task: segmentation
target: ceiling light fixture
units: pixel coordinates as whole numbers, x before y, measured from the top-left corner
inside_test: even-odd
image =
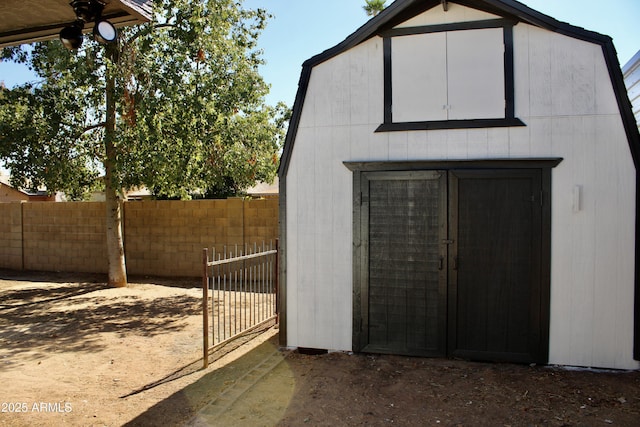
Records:
[[[115,42],[117,38],[117,30],[113,24],[106,20],[98,20],[95,25],[93,32],[95,39],[99,42],[103,44],[107,44]]]
[[[84,21],[79,19],[70,25],[62,29],[59,35],[60,39],[62,43],[67,49],[72,50],[78,49],[82,45],[83,39],[82,31],[84,27]]]
[[[102,18],[102,13],[105,6],[104,2],[100,0],[73,0],[69,3],[73,9],[77,19],[71,24],[63,28],[60,33],[60,40],[67,49],[72,50],[78,49],[82,45],[83,37],[82,33],[85,23],[91,22],[95,22],[93,33],[96,40],[103,44],[115,43],[117,39],[117,31],[114,25],[108,21]]]

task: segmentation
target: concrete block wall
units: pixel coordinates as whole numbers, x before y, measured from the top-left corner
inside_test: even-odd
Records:
[[[107,272],[105,209],[104,203],[92,202],[44,203],[22,203],[23,213],[23,231],[24,269],[29,270],[80,272]]]
[[[20,202],[13,202],[11,203],[0,203],[0,268],[15,269],[23,269],[22,238],[22,207]]]
[[[200,201],[151,201],[125,203],[125,245],[128,273],[139,274],[169,276],[199,276],[201,268],[202,249],[216,243],[226,242],[229,224],[227,200],[204,200]],[[237,200],[230,200],[231,204],[235,204]]]
[[[274,245],[278,234],[278,198],[269,198],[271,199],[251,200],[244,203],[244,243],[251,245],[255,242],[260,246],[263,242],[268,245],[272,240]]]
[[[278,235],[278,219],[277,200],[256,200],[228,199],[223,200],[169,201],[149,201],[125,203],[125,245],[128,273],[133,274],[172,276],[198,276],[201,272],[202,248],[209,248],[211,258],[214,249],[220,253],[225,245],[231,246],[275,241]]]
[[[123,204],[124,241],[128,274],[136,275],[181,276],[196,277],[201,275],[202,248],[209,248],[211,258],[214,250],[221,252],[226,244],[230,247],[274,242],[278,235],[278,198],[263,200],[228,199],[222,200],[127,202]],[[35,270],[107,273],[105,210],[104,202],[72,202],[68,203],[0,203],[0,268]]]

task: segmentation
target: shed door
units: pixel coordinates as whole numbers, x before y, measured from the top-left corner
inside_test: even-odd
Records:
[[[398,353],[416,355],[446,355],[445,329],[446,291],[446,272],[442,268],[443,256],[440,242],[446,235],[446,173],[430,172],[377,173],[368,176],[364,202],[368,207],[368,300],[366,305],[365,326],[368,333],[365,351]]]
[[[541,171],[519,170],[503,171],[453,171],[449,176],[450,224],[449,236],[451,241],[449,264],[449,356],[488,360],[503,360],[515,362],[540,362],[541,292]]]
[[[360,306],[362,318],[359,332],[354,332],[356,350],[413,355],[460,357],[475,359],[546,363],[545,324],[541,317],[548,309],[541,288],[542,190],[541,170],[504,170],[399,172],[365,172],[361,181],[362,197],[360,217],[363,248]]]

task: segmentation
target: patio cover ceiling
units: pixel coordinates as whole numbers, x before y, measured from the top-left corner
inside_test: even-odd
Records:
[[[10,46],[57,38],[61,29],[76,19],[75,14],[70,4],[70,0],[0,0],[0,48]],[[146,22],[151,19],[151,0],[102,0],[106,4],[102,16],[118,27]],[[93,26],[86,25],[86,29]]]

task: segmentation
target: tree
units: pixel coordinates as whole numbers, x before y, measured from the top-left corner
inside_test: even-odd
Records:
[[[369,17],[370,16],[375,16],[383,10],[384,10],[386,1],[384,0],[365,0],[366,5],[363,8]]]
[[[40,81],[11,89],[0,89],[0,157],[11,171],[13,184],[22,188],[45,186],[50,192],[62,191],[73,199],[81,199],[90,190],[103,185],[106,198],[109,284],[126,287],[126,271],[121,231],[120,197],[124,189],[143,185],[162,196],[186,198],[193,192],[205,193],[219,187],[247,188],[257,180],[271,181],[275,176],[288,110],[283,104],[274,107],[263,105],[268,87],[259,74],[258,67],[262,61],[257,39],[269,16],[265,10],[244,10],[241,0],[155,0],[154,23],[120,30],[119,43],[106,48],[86,38],[81,50],[69,52],[57,41],[36,44],[29,48],[2,49],[2,58],[25,63],[35,72]]]

